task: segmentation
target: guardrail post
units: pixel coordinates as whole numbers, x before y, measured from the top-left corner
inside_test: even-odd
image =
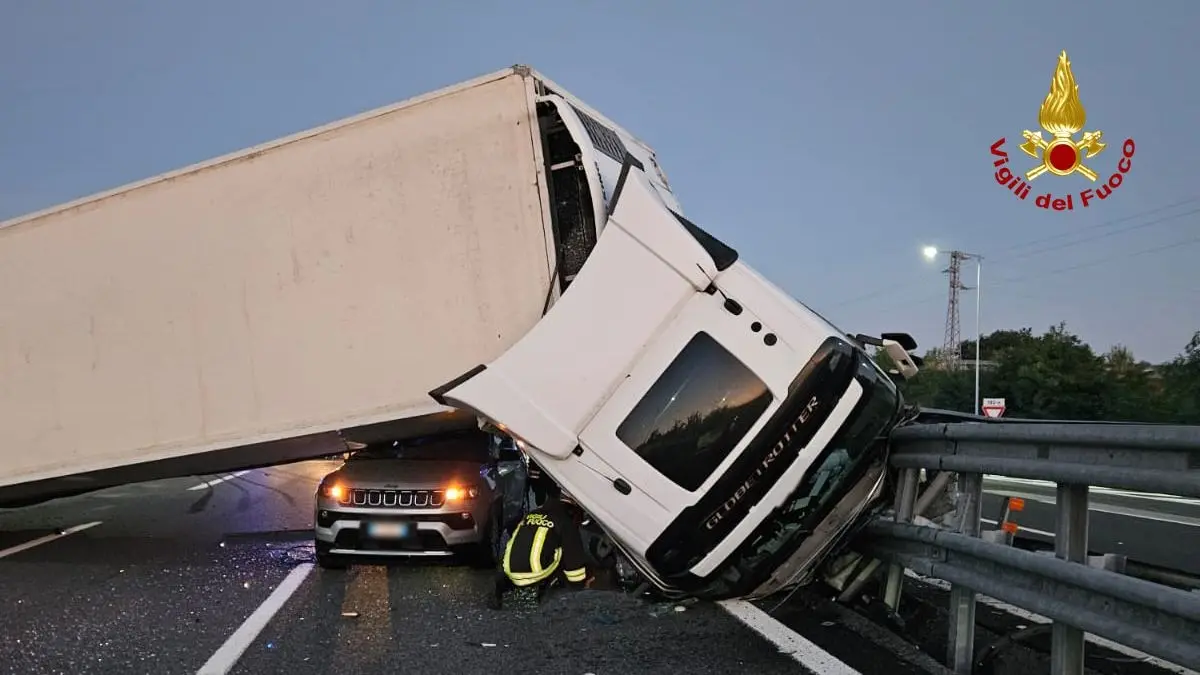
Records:
[[[928,509],[942,494],[946,489],[948,483],[953,474],[948,471],[939,471],[935,477],[930,481],[922,494],[920,495],[914,508],[914,515],[924,515]]]
[[[973,672],[975,625],[976,595],[973,589],[956,584],[951,586],[948,655],[948,660],[957,675],[969,675]],[[983,475],[978,473],[964,473],[959,475],[960,507],[958,530],[961,534],[979,538],[981,529],[981,512]]]
[[[895,522],[911,523],[916,502],[919,477],[919,468],[901,469],[895,504]],[[889,568],[884,597],[885,604],[893,611],[898,611],[899,601],[902,586],[903,566],[892,563]]]
[[[1086,564],[1088,552],[1088,485],[1058,483],[1057,496],[1055,543],[1055,557],[1071,562]],[[1052,675],[1082,675],[1084,671],[1084,631],[1056,621],[1052,627],[1052,642],[1051,647]]]

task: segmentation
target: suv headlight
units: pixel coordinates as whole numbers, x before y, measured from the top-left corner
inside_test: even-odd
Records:
[[[346,499],[348,492],[345,487],[335,482],[322,482],[319,488],[319,494],[324,497],[330,499],[340,502]]]
[[[446,502],[455,501],[459,501],[467,499],[473,499],[478,496],[479,492],[477,487],[464,488],[456,486],[446,487],[444,494]]]

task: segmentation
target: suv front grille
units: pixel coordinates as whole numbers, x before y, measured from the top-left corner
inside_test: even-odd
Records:
[[[348,491],[347,499],[339,503],[347,506],[385,508],[440,508],[445,504],[444,490],[407,490],[385,489],[360,489],[356,488]]]

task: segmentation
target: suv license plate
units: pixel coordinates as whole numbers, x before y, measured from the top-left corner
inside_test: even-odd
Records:
[[[410,525],[406,523],[371,523],[368,528],[368,535],[374,538],[383,539],[397,539],[407,537],[411,531]]]

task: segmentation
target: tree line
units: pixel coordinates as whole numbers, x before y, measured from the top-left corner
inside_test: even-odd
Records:
[[[981,338],[980,397],[1004,397],[1006,405],[1005,417],[1146,422],[1184,424],[1200,424],[1200,330],[1195,333],[1179,355],[1167,363],[1153,364],[1136,359],[1129,349],[1120,345],[1100,354],[1061,324],[1035,336],[1030,328],[996,331]],[[910,381],[899,384],[907,401],[927,407],[974,413],[974,341],[964,341],[960,346],[961,367],[955,370],[938,366],[947,362],[940,350],[926,352],[924,368]],[[875,357],[886,367],[891,365],[886,353],[878,352]]]

